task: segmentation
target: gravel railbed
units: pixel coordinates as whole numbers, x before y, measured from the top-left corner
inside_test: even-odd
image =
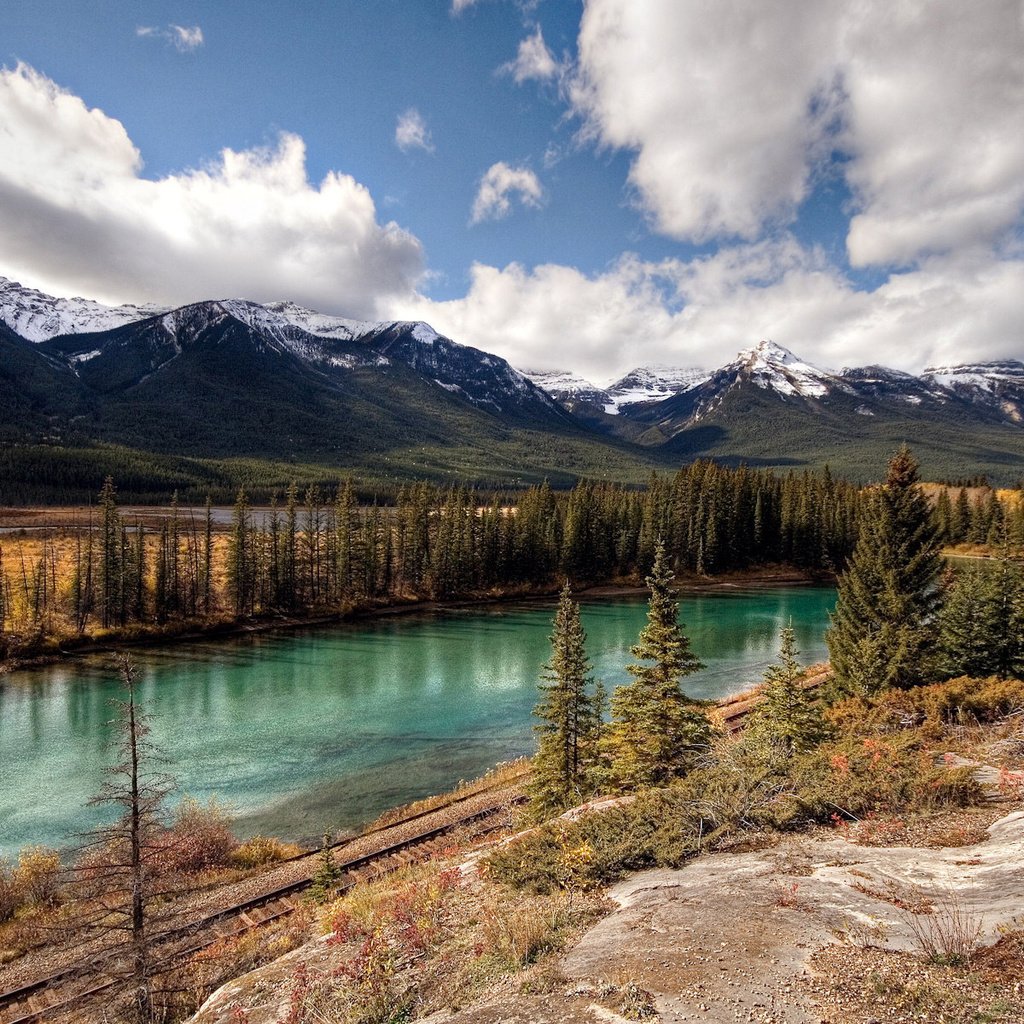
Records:
[[[213,913],[259,897],[294,882],[309,878],[316,867],[318,852],[313,852],[306,857],[281,864],[244,879],[189,893],[170,904],[160,908],[158,932],[203,918]],[[335,860],[340,862],[374,853],[386,847],[495,806],[509,806],[522,792],[517,785],[504,785],[465,797],[453,796],[454,802],[410,820],[400,820],[381,829],[356,837],[335,848]],[[101,938],[85,943],[73,937],[60,945],[53,944],[30,952],[0,970],[0,992],[4,992],[33,982],[61,970],[81,965],[88,971],[89,961],[114,944]]]

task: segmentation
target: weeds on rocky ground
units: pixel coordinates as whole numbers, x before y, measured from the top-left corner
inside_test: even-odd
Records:
[[[966,967],[975,955],[982,930],[981,920],[967,909],[956,892],[950,890],[934,900],[917,906],[910,904],[901,915],[913,934],[919,950],[932,963]]]
[[[334,965],[320,969],[302,967],[291,978],[287,1012],[279,1024],[316,1024],[324,1019],[341,1024],[374,1024],[417,1016],[436,1008],[462,1006],[496,980],[523,972],[534,987],[543,983],[543,959],[561,949],[598,916],[601,900],[564,893],[536,899],[500,892],[459,871],[432,863],[413,867],[387,879],[359,887],[320,911]]]
[[[920,956],[876,948],[876,941],[828,947],[813,956],[810,964],[815,973],[813,998],[830,1012],[830,1019],[848,1024],[864,1024],[881,1019],[880,1007],[884,1007],[885,1019],[934,1022],[944,1024],[1019,1024],[1024,1015],[1024,931],[1009,930],[993,945],[975,949],[968,962],[922,961]]]

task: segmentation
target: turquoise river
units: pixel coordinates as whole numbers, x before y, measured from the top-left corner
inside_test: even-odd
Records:
[[[389,807],[440,791],[532,750],[531,714],[541,667],[548,657],[553,601],[382,617],[360,623],[136,650],[141,699],[152,719],[153,735],[182,791],[203,799],[214,796],[234,810],[238,834],[269,833],[300,839],[365,822]],[[87,806],[113,758],[110,702],[120,690],[109,660],[96,657],[11,674],[0,681],[0,857],[31,843],[68,847],[106,812]],[[805,664],[824,658],[823,635],[836,593],[831,587],[720,588],[681,596],[681,618],[706,669],[684,681],[687,692],[705,699],[726,696],[756,683],[776,654],[780,627],[793,623]],[[610,689],[629,678],[623,669],[645,617],[645,601],[640,597],[584,601],[582,611],[595,673]]]

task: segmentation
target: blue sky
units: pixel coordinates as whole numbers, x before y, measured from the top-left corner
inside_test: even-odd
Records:
[[[563,366],[602,380],[646,362],[714,366],[765,335],[828,367],[878,361],[916,370],[929,363],[1024,355],[1021,351],[1024,78],[1020,8],[1016,0],[904,2],[747,4],[698,0],[339,0],[335,2],[103,3],[7,0],[0,16],[0,212],[10,230],[0,234],[0,273],[56,293],[171,304],[212,297],[291,298],[324,311],[360,317],[424,318],[453,337],[532,367]]]

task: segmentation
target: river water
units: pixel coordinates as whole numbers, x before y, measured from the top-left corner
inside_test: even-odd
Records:
[[[549,655],[553,603],[530,603],[387,617],[353,624],[136,650],[140,698],[152,719],[153,735],[182,791],[203,799],[213,796],[232,807],[238,834],[270,833],[300,840],[363,823],[389,807],[442,790],[533,749],[531,714],[541,667]],[[65,847],[109,812],[87,806],[114,757],[110,700],[119,694],[117,677],[108,660],[97,657],[9,675],[0,682],[0,857],[32,842]],[[727,696],[756,683],[776,655],[779,629],[792,622],[805,664],[824,658],[823,635],[836,592],[826,587],[726,588],[682,596],[681,615],[694,649],[707,667],[684,681],[686,692],[705,699]],[[645,601],[641,597],[585,601],[581,611],[596,675],[609,689],[628,680],[629,651],[645,621]]]

